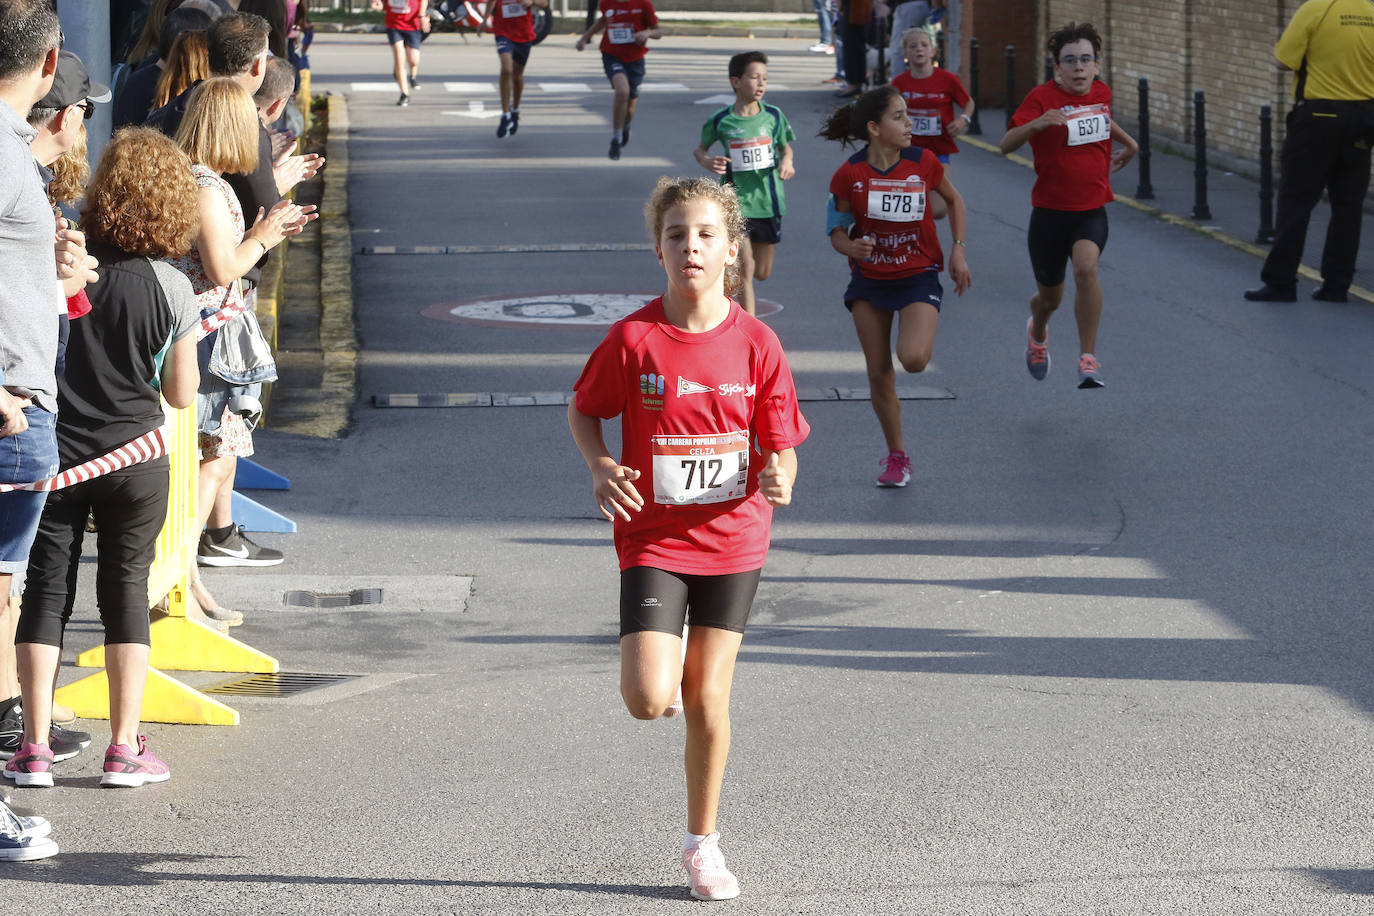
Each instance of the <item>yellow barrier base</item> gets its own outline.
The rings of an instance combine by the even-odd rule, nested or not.
[[[140,717],[142,721],[178,724],[209,725],[239,725],[239,715],[237,711],[150,667],[147,675]],[[70,706],[79,718],[109,719],[109,687],[106,672],[103,670],[56,690],[54,701]]]
[[[151,628],[150,666],[157,669],[189,671],[276,673],[281,667],[276,659],[195,620],[178,616],[169,616],[153,622]],[[80,667],[105,667],[105,651],[103,645],[80,654],[75,663]]]

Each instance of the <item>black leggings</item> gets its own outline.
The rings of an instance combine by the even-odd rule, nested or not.
[[[667,571],[651,567],[631,567],[621,573],[621,636],[644,631],[656,631],[681,635],[684,624],[720,628],[740,633],[744,632],[761,575],[761,569],[725,575],[694,575]]]
[[[15,643],[31,643],[62,647],[63,631],[73,611],[87,515],[93,516],[97,529],[96,599],[105,633],[105,644],[150,643],[148,577],[168,505],[169,463],[166,456],[49,493],[30,555]]]

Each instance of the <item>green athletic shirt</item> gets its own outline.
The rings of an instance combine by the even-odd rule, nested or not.
[[[795,140],[796,136],[785,115],[775,106],[761,102],[759,114],[749,117],[739,117],[730,105],[714,113],[703,126],[700,144],[708,150],[718,141],[732,161],[721,181],[735,185],[743,214],[746,218],[765,219],[781,218],[785,211],[783,183],[777,176],[777,165],[789,143]]]

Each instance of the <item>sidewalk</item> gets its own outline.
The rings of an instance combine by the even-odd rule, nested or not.
[[[1193,230],[1262,259],[1267,255],[1269,245],[1255,240],[1260,226],[1259,181],[1212,164],[1207,175],[1207,201],[1211,216],[1207,219],[1194,219],[1195,161],[1164,151],[1165,143],[1154,142],[1149,165],[1153,199],[1139,199],[1140,159],[1133,160],[1122,172],[1112,175],[1112,186],[1118,203],[1158,216],[1163,220]],[[1352,299],[1374,302],[1374,215],[1365,212],[1355,281],[1350,290]],[[1313,209],[1300,276],[1316,284],[1320,284],[1319,264],[1330,215],[1330,207],[1325,200]],[[980,109],[983,135],[960,137],[960,143],[1001,156],[998,146],[1006,119],[1005,109]],[[1028,145],[1007,158],[1030,167],[1030,151]],[[1306,300],[1312,290],[1300,283],[1299,302]],[[1260,263],[1256,263],[1252,286],[1259,286]],[[1121,126],[1134,135],[1136,125],[1127,123]],[[1277,174],[1278,149],[1274,153]],[[1275,174],[1275,195],[1279,182]],[[1242,290],[1235,290],[1238,300]]]

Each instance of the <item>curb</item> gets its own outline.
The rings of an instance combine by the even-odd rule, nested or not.
[[[1120,194],[1113,194],[1116,201],[1138,211],[1155,217],[1167,223],[1190,230],[1198,234],[1263,260],[1268,257],[1268,250],[1256,244],[1242,240],[1218,229],[1206,227],[1195,221],[1142,202],[1132,197]],[[996,155],[1023,167],[1033,168],[1033,162],[1020,154],[1003,154],[999,146],[964,134],[959,137],[959,141],[979,149]],[[1374,292],[1352,284],[1348,291],[1351,297],[1374,304]],[[1322,279],[1318,271],[1306,265],[1299,265],[1298,274],[1307,279],[1320,283]]]
[[[321,234],[320,249],[320,340],[324,369],[323,388],[325,396],[319,404],[320,413],[314,426],[318,435],[336,439],[347,432],[351,407],[356,398],[357,341],[355,332],[352,266],[353,245],[349,221],[347,184],[349,172],[349,120],[346,102],[342,96],[330,95],[327,100],[328,130],[325,147],[327,163],[320,209]]]

